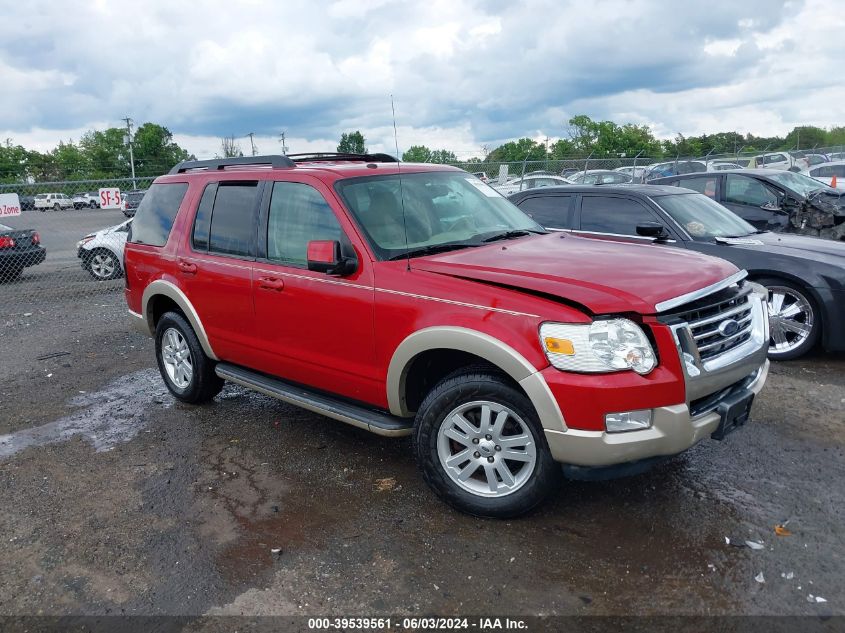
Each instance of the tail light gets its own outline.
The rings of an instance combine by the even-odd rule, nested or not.
[[[14,248],[16,243],[14,239],[10,237],[6,236],[0,236],[0,248]]]
[[[33,232],[31,239],[32,244],[35,245],[40,244],[40,237],[38,233],[37,232]]]

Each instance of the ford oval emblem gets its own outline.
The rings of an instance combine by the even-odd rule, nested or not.
[[[739,323],[735,320],[731,319],[726,319],[719,324],[718,329],[719,333],[724,337],[729,337],[735,334],[739,331],[740,327]]]

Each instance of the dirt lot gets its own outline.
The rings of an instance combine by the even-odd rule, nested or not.
[[[817,355],[804,361],[776,365],[755,406],[754,421],[721,443],[709,440],[646,475],[603,483],[565,483],[552,504],[526,519],[505,522],[474,519],[453,512],[433,498],[416,471],[407,442],[380,438],[229,385],[211,406],[191,407],[173,402],[154,369],[151,341],[126,329],[122,296],[109,286],[101,291],[77,302],[19,301],[0,316],[0,547],[0,614],[332,614],[341,615],[716,614],[845,615],[845,457],[845,356]],[[789,536],[777,536],[773,528],[788,521]],[[747,540],[762,543],[762,549],[734,546]]]

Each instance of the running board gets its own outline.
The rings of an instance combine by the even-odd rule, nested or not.
[[[409,435],[412,430],[412,419],[399,417],[359,405],[277,379],[229,363],[218,363],[214,372],[221,378],[297,406],[369,431],[379,435],[392,437]]]

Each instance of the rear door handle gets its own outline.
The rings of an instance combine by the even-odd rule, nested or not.
[[[178,261],[178,266],[181,272],[188,274],[196,274],[197,270],[197,266],[195,264],[182,260]]]
[[[258,280],[258,284],[259,288],[270,290],[278,291],[282,291],[284,288],[284,280],[273,277],[260,277]]]

